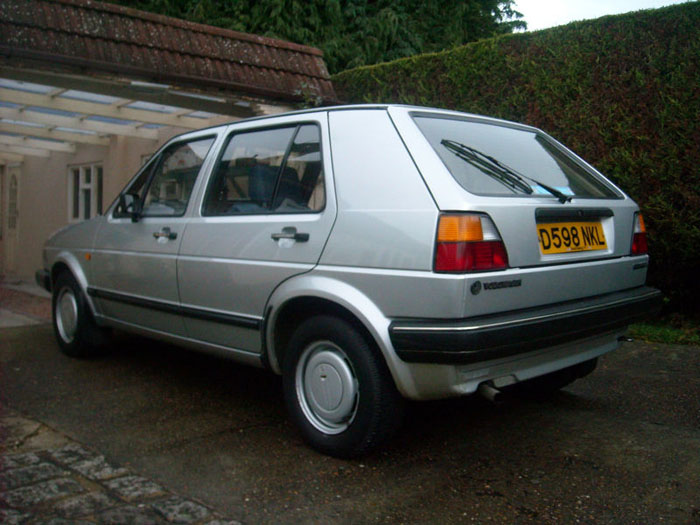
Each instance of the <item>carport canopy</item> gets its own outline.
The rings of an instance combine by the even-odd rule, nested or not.
[[[241,102],[225,112],[215,113],[127,98],[116,97],[92,92],[8,79],[0,77],[0,159],[9,162],[21,161],[24,155],[48,156],[51,151],[75,153],[75,145],[81,143],[108,146],[110,135],[130,136],[156,140],[158,127],[167,126],[194,129],[205,127],[246,114],[254,114],[255,106],[248,102]],[[157,89],[167,89],[167,86],[150,85],[136,81],[134,87]],[[211,96],[203,100],[203,95],[195,95],[195,105],[200,106],[202,100],[218,101]]]
[[[84,143],[107,146],[112,135],[156,139],[158,128],[164,126],[197,129],[234,119],[280,111],[304,101],[320,104],[336,101],[320,50],[298,44],[201,25],[114,5],[86,0],[5,0],[0,9],[0,164],[21,162],[25,155],[49,156],[52,151],[74,152],[77,144]]]

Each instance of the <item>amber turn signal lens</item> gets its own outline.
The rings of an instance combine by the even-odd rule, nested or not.
[[[476,215],[442,215],[439,220],[437,242],[471,242],[483,240],[483,232],[480,217]]]
[[[644,221],[643,217],[641,213],[637,213],[636,217],[638,221],[635,225],[635,233],[646,233],[646,230]],[[637,230],[638,227],[638,232]]]

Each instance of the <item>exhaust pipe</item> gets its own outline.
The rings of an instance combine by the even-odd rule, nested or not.
[[[502,404],[504,401],[504,393],[490,384],[486,383],[481,383],[478,388],[477,392],[484,397],[495,404]]]

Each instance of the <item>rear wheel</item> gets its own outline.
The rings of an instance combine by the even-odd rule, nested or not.
[[[302,323],[293,334],[284,359],[283,378],[285,400],[291,417],[299,428],[306,442],[321,452],[338,457],[355,457],[369,453],[391,436],[400,423],[403,410],[403,400],[398,392],[382,357],[357,329],[344,320],[329,316],[316,316]]]
[[[514,393],[528,397],[543,397],[552,394],[577,380],[590,374],[594,371],[597,365],[597,358],[596,358],[538,377],[515,384],[512,388]]]
[[[97,354],[105,348],[109,340],[109,330],[97,326],[81,289],[71,273],[63,271],[57,278],[53,284],[52,309],[52,316],[54,331],[60,348],[63,353],[72,357],[89,357]]]

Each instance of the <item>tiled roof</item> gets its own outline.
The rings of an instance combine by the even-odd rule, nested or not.
[[[312,96],[333,102],[336,97],[320,50],[280,40],[232,31],[91,0],[1,0],[0,5],[0,54],[8,58],[37,61],[44,63],[139,77],[154,82],[174,83],[233,91],[253,96],[290,101]]]

